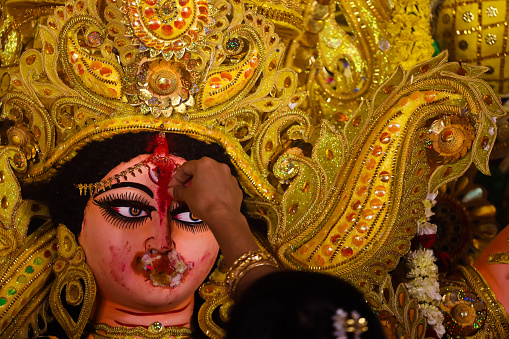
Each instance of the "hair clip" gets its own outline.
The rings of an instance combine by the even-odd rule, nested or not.
[[[368,330],[368,323],[365,318],[361,318],[359,313],[356,311],[351,311],[351,317],[349,317],[349,313],[341,309],[337,309],[336,313],[332,316],[333,324],[334,329],[335,327],[334,336],[338,339],[347,339],[347,333],[354,333],[354,339],[360,339],[360,335]]]

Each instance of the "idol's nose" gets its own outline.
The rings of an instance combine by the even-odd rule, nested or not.
[[[171,236],[171,224],[172,220],[170,215],[167,213],[162,214],[158,220],[154,220],[151,230],[151,235],[145,242],[145,248],[148,252],[154,249],[160,252],[164,252],[170,250],[174,247],[174,243]]]

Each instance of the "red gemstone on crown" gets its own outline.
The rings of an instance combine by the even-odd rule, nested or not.
[[[149,25],[148,25],[151,30],[157,30],[160,26],[160,21],[156,19],[153,19],[149,21]]]
[[[170,25],[166,24],[162,26],[161,29],[163,33],[164,34],[168,36],[172,35],[173,31],[173,27]]]
[[[190,17],[192,13],[192,9],[188,7],[184,7],[183,9],[182,7],[181,14],[182,18],[185,18],[186,19]]]
[[[149,7],[145,9],[144,12],[146,18],[151,18],[155,13],[154,9],[151,7]]]
[[[185,26],[186,22],[184,19],[180,18],[179,17],[176,21],[175,19],[174,25],[177,29],[181,29]]]

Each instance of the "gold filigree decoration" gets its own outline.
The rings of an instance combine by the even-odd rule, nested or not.
[[[488,337],[498,339],[505,339],[509,334],[509,318],[503,306],[498,300],[488,284],[479,272],[472,266],[460,266],[456,274],[449,277],[445,277],[441,283],[441,288],[440,293],[445,296],[456,291],[463,290],[467,293],[473,293],[473,297],[468,299],[474,301],[477,299],[483,303],[479,306],[485,306],[486,318],[483,326],[479,326],[461,334],[464,337],[470,339],[479,339]],[[470,314],[471,319],[475,313],[476,318],[482,318],[482,308],[472,306],[468,306],[473,309],[464,314]],[[454,322],[443,324],[449,334],[453,335],[458,329]],[[446,304],[448,300],[444,298]],[[463,321],[465,318],[459,318]]]
[[[498,253],[490,254],[488,258],[488,263],[491,264],[509,264],[509,252],[502,252]]]
[[[313,146],[310,156],[300,152],[287,151],[281,153],[281,141],[274,138],[274,132],[261,135],[254,153],[270,171],[278,182],[277,191],[284,191],[280,204],[263,209],[256,201],[250,203],[252,213],[269,221],[268,238],[280,261],[288,268],[317,270],[340,276],[356,284],[365,291],[371,290],[399,262],[399,257],[409,251],[410,239],[416,235],[416,222],[424,216],[425,209],[422,202],[428,193],[434,192],[443,184],[460,176],[474,161],[481,171],[486,172],[489,153],[484,148],[491,148],[495,139],[493,117],[504,114],[495,100],[488,105],[479,99],[493,94],[490,88],[477,80],[481,70],[469,67],[469,77],[457,74],[458,64],[445,64],[444,54],[427,63],[416,66],[408,72],[400,70],[385,83],[371,100],[360,106],[355,116],[339,131],[329,124],[323,122],[320,130],[310,142]],[[464,133],[471,148],[459,148],[451,155],[450,164],[434,164],[427,155],[424,141],[433,121],[445,117],[460,116],[466,106],[471,117],[467,128],[473,128],[473,134]],[[270,131],[288,131],[285,118],[271,122]],[[304,120],[300,125],[306,127]]]
[[[223,258],[221,257],[218,262],[217,267],[209,277],[209,281],[202,285],[199,290],[200,295],[205,301],[203,307],[200,308],[198,315],[199,326],[206,335],[213,339],[222,339],[225,335],[225,330],[215,322],[212,314],[217,310],[219,310],[220,319],[226,323],[229,319],[229,311],[234,302],[228,295],[228,289],[225,283],[227,268]]]
[[[43,333],[47,323],[51,318],[47,315],[48,303],[48,297],[53,279],[52,268],[57,254],[56,241],[56,231],[51,223],[47,222],[27,238],[23,246],[12,255],[5,258],[8,264],[0,277],[0,337],[5,338],[24,338]],[[32,202],[27,201],[25,205],[32,206]],[[39,314],[42,321],[38,320]],[[28,214],[25,209],[24,213]]]
[[[150,339],[183,339],[192,337],[192,329],[185,327],[165,327],[159,324],[153,324],[147,329],[143,327],[128,328],[124,326],[117,326],[113,327],[105,324],[91,324],[87,327],[90,331],[94,338],[98,339],[117,338],[131,338],[138,337]]]
[[[381,23],[390,18],[388,5],[382,1],[310,2],[287,11],[278,3],[273,12],[262,3],[235,0],[183,1],[204,17],[187,20],[176,36],[163,37],[163,22],[150,22],[152,2],[107,0],[101,7],[98,1],[70,0],[55,9],[39,27],[37,38],[18,58],[19,66],[2,72],[2,84],[9,83],[1,101],[1,133],[14,126],[11,138],[1,138],[0,170],[6,181],[0,183],[1,251],[10,257],[2,262],[3,273],[26,241],[26,224],[19,221],[30,214],[23,202],[18,180],[25,185],[48,179],[90,142],[103,140],[119,134],[145,131],[179,133],[222,146],[237,169],[240,184],[251,197],[248,202],[251,213],[267,221],[267,232],[262,242],[285,268],[321,271],[346,278],[367,292],[375,288],[408,250],[418,221],[424,217],[423,198],[445,183],[460,176],[473,161],[484,173],[488,172],[487,161],[496,136],[494,119],[504,113],[492,90],[478,78],[485,69],[447,62],[445,54],[404,71],[389,73]],[[430,161],[424,142],[433,121],[448,117],[460,117],[466,107],[473,133],[464,133],[467,147],[447,155],[447,163]],[[89,291],[81,291],[65,270],[77,272],[76,278],[92,283],[83,262],[83,253],[73,242],[71,254],[61,242],[61,258],[55,266],[58,280],[53,286],[56,292],[65,289],[71,304],[82,300],[89,307]],[[224,316],[229,302],[215,286],[202,312],[201,327],[211,316],[209,308],[221,307]],[[59,305],[54,291],[51,305],[66,330],[75,328]],[[290,40],[303,16],[306,33],[295,41]],[[341,124],[335,124],[332,118],[341,113]],[[344,38],[344,45],[338,46],[337,36]],[[85,320],[79,319],[77,326],[81,329]],[[134,14],[145,16],[139,23]]]
[[[80,338],[87,323],[91,312],[96,293],[96,287],[94,277],[92,272],[85,262],[85,255],[83,249],[77,245],[74,235],[63,225],[59,225],[57,230],[58,234],[58,256],[53,269],[56,277],[50,292],[50,301],[51,309],[55,317],[65,331],[69,338]],[[64,303],[61,296],[65,289],[65,303],[74,306],[82,305],[80,313],[76,323],[65,308]]]
[[[460,0],[447,0],[437,6],[436,25],[434,29],[434,37],[442,50],[448,49],[452,60],[487,67],[487,71],[483,79],[490,84],[498,96],[507,97],[509,93],[507,78],[507,56],[503,50],[506,45],[505,40],[508,34],[502,25],[509,20],[509,8],[502,4],[494,4],[490,7],[486,7],[479,3],[471,3]],[[498,11],[498,15],[488,16],[488,8],[492,8]],[[494,10],[489,12],[493,14]]]
[[[488,258],[488,264],[509,264],[509,252],[500,252],[498,253],[494,253],[489,255]],[[509,241],[509,236],[507,240]]]
[[[395,290],[394,290],[390,276],[387,276],[383,282],[378,288],[378,292],[372,291],[365,295],[368,305],[372,308],[379,318],[386,333],[387,338],[395,338],[401,336],[414,339],[424,339],[426,332],[426,319],[422,316],[417,299],[411,299],[408,292],[403,284],[399,284]]]

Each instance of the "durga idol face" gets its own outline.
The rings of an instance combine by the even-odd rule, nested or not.
[[[113,304],[117,310],[135,314],[135,311],[157,313],[162,313],[174,310],[192,309],[194,304],[194,293],[205,279],[215,262],[219,247],[212,233],[200,219],[195,218],[185,204],[173,201],[167,192],[167,184],[174,172],[166,173],[164,178],[160,178],[158,166],[150,161],[152,155],[144,154],[117,166],[108,173],[103,180],[110,178],[142,162],[147,164],[134,177],[130,175],[91,197],[86,206],[79,242],[85,252],[86,260],[94,275],[98,289],[98,300]],[[185,162],[182,158],[169,155],[169,160],[177,166]]]

